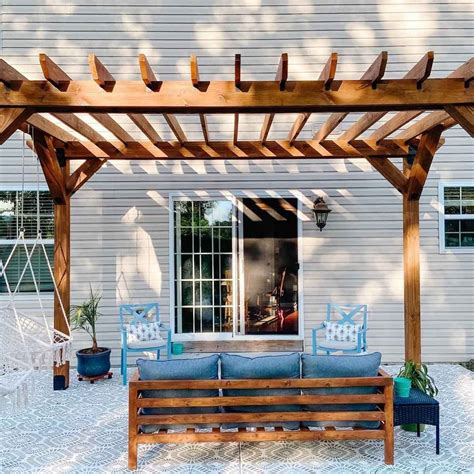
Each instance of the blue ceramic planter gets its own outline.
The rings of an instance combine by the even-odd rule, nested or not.
[[[87,377],[94,377],[100,375],[106,374],[110,369],[111,365],[110,360],[111,349],[105,348],[103,349],[107,349],[101,352],[93,354],[94,353],[85,353],[80,350],[76,352],[77,360],[77,372],[81,375]]]

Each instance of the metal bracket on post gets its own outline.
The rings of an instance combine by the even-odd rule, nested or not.
[[[416,148],[411,145],[409,145],[408,150],[408,154],[406,160],[407,164],[411,167],[413,164],[416,156],[417,150],[417,148]]]
[[[66,164],[65,152],[64,148],[56,148],[56,154],[59,165],[62,168],[64,168]]]

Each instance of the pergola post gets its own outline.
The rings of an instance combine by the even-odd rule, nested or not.
[[[54,203],[54,275],[58,290],[66,315],[69,313],[70,301],[70,202],[71,200],[70,195],[66,195],[64,204]],[[63,390],[68,388],[69,382],[70,365],[68,360],[64,365],[53,367],[54,383],[54,390]],[[54,328],[69,336],[69,330],[63,315],[59,297],[55,293],[54,302]],[[65,182],[69,174],[69,163],[67,160],[61,167]]]
[[[419,212],[419,200],[423,190],[434,156],[439,144],[443,126],[439,125],[422,135],[414,160],[410,163],[406,157],[403,164],[403,172],[407,179],[406,187],[403,193],[403,248],[404,270],[404,314],[405,336],[405,359],[421,363],[421,308],[420,285],[420,235]]]
[[[420,239],[419,216],[419,199],[410,199],[405,192],[403,199],[403,252],[404,274],[404,317],[405,339],[405,360],[413,360],[417,362],[421,362],[421,314],[420,291]]]

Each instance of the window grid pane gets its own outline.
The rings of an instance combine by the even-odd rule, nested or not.
[[[444,230],[445,248],[474,248],[474,186],[446,186],[444,189],[444,207],[445,215]],[[468,215],[473,217],[468,219]]]
[[[24,191],[12,190],[10,191],[0,191],[0,238],[3,242],[0,246],[0,258],[4,263],[10,254],[21,227],[25,228],[25,239],[34,239],[37,235],[38,229],[42,230],[43,239],[54,239],[54,213],[53,204],[48,191]],[[40,292],[50,292],[54,291],[53,283],[42,249],[38,247],[31,259],[34,273]],[[6,271],[11,289],[15,288],[26,264],[26,255],[23,248],[17,248]],[[27,268],[19,288],[19,292],[30,292],[35,291],[31,270]],[[53,262],[54,244],[46,244],[46,249],[51,265]],[[6,281],[2,278],[0,282],[0,293],[7,293]],[[31,245],[28,245],[28,250],[31,250]],[[38,214],[38,203],[39,205],[39,217]]]
[[[175,203],[175,260],[180,266],[176,272],[175,288],[180,297],[176,302],[175,312],[177,333],[180,326],[183,332],[196,332],[194,333],[232,331],[232,294],[224,299],[221,290],[222,285],[232,288],[232,272],[223,272],[224,259],[232,263],[232,203],[228,201],[211,201],[180,201]]]

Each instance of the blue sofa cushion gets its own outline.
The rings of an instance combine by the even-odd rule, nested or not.
[[[381,360],[381,355],[378,351],[374,353],[359,355],[343,355],[315,356],[304,354],[302,356],[302,378],[336,378],[359,377],[372,377],[377,375]],[[338,387],[336,388],[325,388],[303,389],[303,394],[308,395],[360,394],[367,394],[376,393],[376,387]],[[345,405],[306,405],[302,408],[307,411],[353,411],[374,410],[378,407],[372,404],[349,404]],[[312,421],[303,423],[307,426],[326,426],[324,425],[350,427],[357,426],[368,428],[377,428],[380,422],[374,421],[361,421],[323,422]]]
[[[236,355],[225,354],[221,354],[221,379],[300,379],[300,355],[296,353],[286,355],[266,356],[262,356],[253,358]],[[297,395],[301,394],[300,389],[229,389],[223,390],[224,397],[243,396],[274,396]],[[273,406],[256,405],[252,406],[223,406],[225,412],[261,412],[284,411],[301,411],[300,405],[287,405]],[[278,424],[272,423],[246,423],[246,426],[282,426],[288,429],[297,429],[299,426],[299,422],[279,422]],[[229,424],[224,427],[229,428],[238,426],[240,424]]]
[[[218,380],[218,367],[219,355],[215,354],[208,357],[191,359],[157,360],[138,359],[137,364],[140,376],[140,380],[181,380],[185,379],[194,380]],[[151,390],[143,392],[143,398],[175,398],[184,397],[188,398],[207,397],[219,397],[219,389],[202,390],[200,389],[188,389],[186,390]],[[161,408],[144,408],[142,412],[144,415],[153,414],[172,414],[209,413],[215,413],[219,412],[219,407],[176,407],[170,408],[165,407]],[[142,431],[149,433],[161,428],[177,428],[174,426],[142,425]]]

